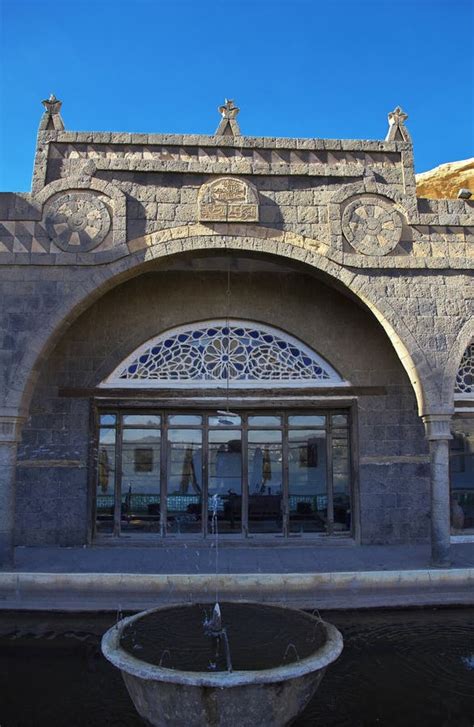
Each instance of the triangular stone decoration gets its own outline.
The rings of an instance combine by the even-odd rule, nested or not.
[[[41,119],[39,127],[39,131],[50,130],[56,130],[61,131],[65,128],[63,120],[60,113],[62,102],[56,98],[54,94],[51,94],[49,98],[42,101],[45,110]]]
[[[218,110],[222,117],[222,119],[215,133],[216,136],[240,136],[240,129],[236,118],[240,110],[239,108],[235,106],[233,100],[226,99],[225,104],[219,107]]]
[[[385,141],[403,141],[411,143],[412,142],[410,134],[405,126],[405,122],[408,116],[399,105],[394,110],[388,114],[389,128]]]

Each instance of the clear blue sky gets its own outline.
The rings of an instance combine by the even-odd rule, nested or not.
[[[214,133],[219,120],[216,108],[227,97],[234,98],[241,109],[239,120],[244,135],[383,139],[387,129],[386,114],[399,104],[409,114],[408,126],[414,140],[416,171],[474,155],[473,70],[474,0],[214,0],[1,0],[1,107],[0,190],[29,191],[37,127],[42,113],[41,100],[53,92],[63,101],[63,117],[68,130],[97,130],[160,133]]]

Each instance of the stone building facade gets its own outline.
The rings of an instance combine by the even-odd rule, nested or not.
[[[31,194],[0,194],[1,377],[0,422],[0,541],[3,567],[10,565],[14,545],[75,545],[128,542],[156,543],[207,537],[214,507],[224,539],[274,540],[280,548],[297,537],[317,543],[432,543],[433,563],[448,563],[451,538],[474,538],[474,487],[472,452],[474,331],[472,274],[474,233],[473,203],[469,199],[429,200],[416,197],[412,143],[400,107],[389,115],[389,130],[385,141],[261,138],[241,136],[234,104],[227,101],[215,136],[71,132],[64,129],[59,100],[47,99],[38,137]]]

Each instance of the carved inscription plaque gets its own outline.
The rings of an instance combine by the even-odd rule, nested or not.
[[[255,188],[246,181],[234,178],[221,178],[205,184],[201,188],[198,199],[198,215],[200,221],[231,222],[258,222],[258,194]]]

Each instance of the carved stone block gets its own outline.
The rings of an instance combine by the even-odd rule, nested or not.
[[[258,194],[254,186],[244,180],[226,177],[204,184],[199,191],[198,200],[198,217],[199,221],[232,222],[257,222],[259,217]]]
[[[342,217],[342,231],[347,240],[357,252],[366,255],[385,255],[394,250],[400,240],[402,229],[402,218],[392,202],[376,195],[365,194],[359,196],[348,203],[344,210]]]
[[[55,197],[47,206],[44,219],[47,232],[52,242],[65,252],[86,252],[96,247],[104,240],[110,229],[111,221],[109,210],[105,204],[98,196],[87,191],[72,191]]]

